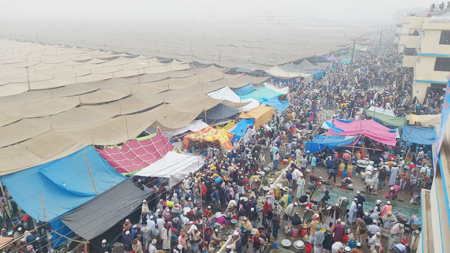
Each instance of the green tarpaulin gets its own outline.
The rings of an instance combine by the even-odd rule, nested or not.
[[[399,117],[388,115],[382,113],[366,110],[366,116],[374,118],[380,121],[383,125],[388,126],[400,126],[404,125],[406,121],[406,117]]]

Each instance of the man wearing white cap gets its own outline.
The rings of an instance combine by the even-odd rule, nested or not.
[[[132,248],[132,240],[131,236],[130,231],[127,230],[122,233],[122,240],[124,251],[126,253],[127,253],[131,252]]]
[[[378,232],[376,234],[369,239],[369,245],[371,248],[375,246],[375,245],[380,243],[381,239],[381,234],[382,233]]]
[[[398,170],[399,170],[397,166],[396,168],[396,162],[394,162],[394,166],[391,169],[389,180],[389,185],[392,186],[396,184],[396,180],[398,175]]]
[[[105,239],[103,239],[101,245],[100,252],[102,253],[109,252],[111,253],[112,251],[111,247],[110,247],[108,243],[107,245],[107,240]]]
[[[144,199],[142,205],[141,211],[142,213],[146,213],[147,214],[151,212],[149,209],[148,205],[147,200]]]
[[[373,220],[372,224],[369,224],[367,227],[369,238],[371,238],[377,233],[381,232],[381,228],[376,224],[378,224],[378,220]]]
[[[358,206],[358,199],[356,198],[354,198],[350,208],[349,211],[349,215],[348,222],[349,220],[350,224],[353,224],[356,220],[356,216],[358,209],[357,204]]]
[[[219,234],[219,230],[217,228],[216,230],[215,228],[214,233],[212,233],[211,237],[213,244],[218,245],[222,240],[223,242],[223,240]]]
[[[334,253],[343,253],[344,251],[344,246],[342,242],[338,241],[336,242],[334,242],[333,246],[332,244],[331,252]]]
[[[361,250],[362,244],[358,242],[356,245],[356,247],[349,252],[351,253],[363,253]]]
[[[232,237],[233,244],[234,246],[234,250],[238,253],[243,253],[245,249],[244,250],[242,239],[238,231],[234,231]]]
[[[363,205],[366,200],[364,196],[362,196],[360,191],[357,191],[357,196],[354,197],[358,199],[358,204],[361,204],[362,207]]]
[[[157,241],[158,240],[154,239],[151,241],[151,245],[150,243],[148,251],[150,253],[157,253],[157,251],[158,251],[156,247]]]
[[[143,248],[144,252],[148,250],[148,247],[150,243],[151,238],[150,234],[151,232],[151,228],[147,226],[147,221],[144,221],[142,224],[141,233],[143,240]]]

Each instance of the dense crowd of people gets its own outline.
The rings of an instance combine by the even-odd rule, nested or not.
[[[217,251],[222,242],[228,241],[222,250],[229,252],[262,251],[266,247],[279,242],[280,233],[284,237],[300,233],[306,244],[311,246],[313,252],[363,252],[364,246],[372,252],[412,252],[417,246],[420,227],[420,222],[416,215],[409,221],[395,210],[395,206],[389,201],[383,203],[380,199],[368,204],[363,193],[357,191],[354,200],[341,196],[334,205],[327,204],[330,199],[329,190],[318,202],[311,199],[316,189],[322,189],[329,181],[314,172],[317,167],[326,167],[329,178],[336,180],[337,169],[342,161],[346,165],[356,162],[355,154],[348,150],[332,151],[328,150],[320,154],[311,154],[305,151],[305,143],[321,131],[319,123],[331,118],[350,119],[365,119],[369,117],[362,109],[372,105],[395,111],[396,115],[402,116],[409,113],[424,114],[439,112],[442,101],[439,94],[431,94],[423,101],[411,97],[412,83],[412,73],[401,69],[401,57],[391,45],[371,50],[368,54],[357,57],[351,65],[336,64],[327,70],[324,80],[297,84],[289,83],[290,93],[286,96],[291,105],[282,114],[275,113],[271,119],[261,127],[250,126],[245,137],[234,143],[232,152],[223,152],[219,146],[211,146],[206,151],[207,167],[191,175],[165,195],[152,211],[144,204],[141,221],[137,226],[137,236],[128,238],[133,232],[133,227],[124,225],[124,244],[130,244],[129,251],[153,252],[159,249],[180,252]],[[429,148],[410,145],[395,149],[378,143],[375,147],[381,151],[367,153],[370,162],[366,168],[367,177],[363,183],[366,194],[372,191],[376,194],[386,189],[386,196],[394,201],[405,188],[412,193],[429,186],[432,176]],[[341,186],[354,184],[354,180],[350,176],[342,179]],[[369,212],[363,212],[364,204],[371,207]],[[285,84],[277,83],[276,87],[282,88]],[[409,228],[409,237],[405,232],[405,226]],[[287,159],[289,164],[281,171]],[[382,238],[386,238],[387,243],[383,245]],[[278,177],[276,183],[270,180]],[[405,150],[410,150],[407,157]]]
[[[394,111],[396,115],[438,113],[442,103],[441,94],[430,94],[423,102],[412,96],[412,72],[401,68],[401,58],[393,45],[386,44],[381,47],[373,47],[366,53],[358,55],[350,65],[336,64],[326,70],[324,79],[309,82],[289,83],[290,92],[286,97],[290,104],[288,109],[279,114],[275,112],[271,119],[261,126],[250,126],[245,137],[234,143],[231,151],[222,150],[219,144],[208,147],[205,151],[206,166],[200,170],[187,176],[182,182],[171,188],[165,180],[148,178],[133,178],[138,187],[152,189],[152,198],[143,201],[139,220],[125,220],[121,240],[125,253],[155,253],[161,250],[176,253],[193,252],[262,252],[266,248],[284,245],[281,238],[294,237],[303,240],[309,250],[315,253],[328,252],[374,253],[389,252],[414,252],[417,247],[420,230],[420,220],[414,215],[410,221],[395,211],[394,201],[402,191],[408,191],[412,194],[411,204],[420,201],[420,188],[430,188],[433,176],[431,165],[431,148],[401,143],[395,148],[368,140],[363,140],[372,150],[360,154],[367,158],[367,165],[364,172],[366,176],[360,187],[365,192],[357,191],[354,198],[339,197],[332,201],[337,203],[332,206],[330,192],[333,187],[356,189],[356,179],[349,175],[336,182],[340,167],[356,163],[358,159],[353,149],[327,150],[314,154],[305,151],[305,143],[324,131],[320,128],[323,121],[335,118],[356,120],[370,118],[363,109],[373,106]],[[18,253],[47,253],[33,233],[25,228],[16,228],[13,237],[29,234],[15,246]],[[384,203],[380,198],[373,203],[366,201],[365,194],[386,195],[390,199]],[[113,242],[102,240],[101,253],[112,253]],[[314,199],[321,190],[325,193],[320,200]],[[326,168],[326,174],[320,175],[320,168]]]

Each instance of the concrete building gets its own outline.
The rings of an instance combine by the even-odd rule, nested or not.
[[[441,253],[450,252],[450,176],[450,128],[447,124],[446,134],[442,143],[437,165],[435,176],[431,190],[422,189],[421,195],[422,231],[417,252],[428,253]],[[437,123],[436,128],[439,129],[439,123]]]
[[[399,17],[401,18],[398,18],[396,23],[394,39],[394,43],[398,44],[400,39],[400,35],[402,30],[403,22],[403,17]]]
[[[447,76],[450,72],[450,8],[434,12],[429,17],[427,13],[419,15],[402,17],[397,19],[396,28],[396,33],[394,37],[394,43],[398,43],[398,53],[403,54],[402,67],[407,68],[413,68],[414,75],[413,92],[413,97],[417,97],[418,101],[422,103],[426,97],[432,93],[444,94],[444,89],[447,82]]]
[[[406,18],[408,23],[402,28],[402,33],[399,42],[399,46],[403,47],[404,59],[403,57],[402,67],[414,68],[416,61],[417,51],[419,47],[419,32],[422,26],[425,17],[416,16]]]
[[[409,49],[405,51],[405,57],[416,58],[414,69],[414,81],[413,96],[415,96],[422,102],[431,92],[444,94],[444,89],[447,83],[447,77],[450,72],[450,16],[433,16],[431,17],[423,18],[422,25],[419,35],[419,44],[415,51],[416,56],[411,55],[407,55]],[[415,59],[404,59],[404,63],[410,64]],[[410,52],[414,52],[412,48]]]

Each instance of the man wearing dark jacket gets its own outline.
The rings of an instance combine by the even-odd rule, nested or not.
[[[302,223],[301,218],[300,218],[298,213],[297,212],[291,217],[292,225],[300,225]]]
[[[131,235],[129,231],[126,231],[122,232],[122,240],[124,251],[126,253],[130,253],[132,249],[132,240]]]
[[[323,244],[323,249],[326,250],[328,251],[326,252],[331,252],[331,250],[333,243],[334,243],[332,233],[331,235],[332,231],[330,229],[326,229],[326,235],[324,240],[322,244]]]

